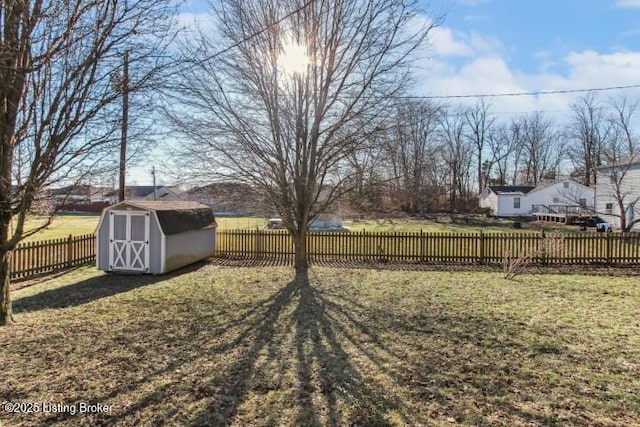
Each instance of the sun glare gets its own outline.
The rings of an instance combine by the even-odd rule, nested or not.
[[[288,44],[283,47],[282,52],[278,60],[278,68],[284,72],[293,74],[298,73],[304,73],[307,69],[309,63],[309,59],[307,54],[307,50],[305,46],[297,44]]]

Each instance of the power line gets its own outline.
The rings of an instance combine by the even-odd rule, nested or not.
[[[270,28],[283,22],[292,16],[299,13],[310,5],[317,0],[309,0],[298,8],[285,15],[279,19],[272,23],[264,27],[253,33],[248,35],[241,40],[213,54],[198,61],[201,64],[205,62],[209,61],[234,49],[269,30]]]
[[[565,94],[595,92],[616,90],[627,89],[640,88],[640,84],[634,84],[636,85],[617,86],[583,89],[561,90],[535,91],[525,92],[482,94],[448,95],[410,96],[402,96],[396,98],[407,99],[449,99],[482,98],[512,97],[525,96],[534,96],[560,94]],[[283,22],[292,16],[299,13],[313,3],[316,0],[308,0],[306,3],[288,13],[272,23],[245,37],[241,40],[213,54],[201,59],[197,62],[201,64],[209,61],[234,49],[269,30],[270,28]]]
[[[625,89],[640,88],[640,84],[634,84],[636,85],[618,86],[582,89],[562,90],[536,91],[530,92],[501,93],[493,94],[477,94],[455,95],[437,95],[427,96],[429,95],[421,96],[402,96],[397,98],[408,99],[444,99],[477,98],[506,97],[529,96],[581,93],[592,92],[607,91]]]

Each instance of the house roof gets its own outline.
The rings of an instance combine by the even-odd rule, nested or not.
[[[175,196],[179,195],[181,193],[179,189],[173,186],[169,186],[159,185],[155,187],[151,185],[152,186],[125,186],[125,199],[132,199],[130,198],[142,199],[153,195],[154,189],[157,190],[165,189],[169,193]],[[117,189],[107,194],[107,196],[118,196],[118,191]]]
[[[241,192],[243,195],[254,190],[251,186],[245,183],[235,182],[217,182],[201,186],[193,187],[187,191],[187,194],[209,193],[216,194],[223,192]]]
[[[153,189],[151,193],[144,197],[145,200],[152,201],[156,200],[167,201],[177,201],[184,200],[184,193],[179,188],[171,186],[163,186],[160,191],[156,190],[155,200],[154,198]]]
[[[616,167],[628,167],[633,166],[640,165],[640,158],[635,158],[633,159],[628,159],[628,160],[615,163],[613,163],[606,165],[599,166],[595,169],[600,170],[604,170]]]
[[[201,229],[216,225],[215,218],[211,207],[195,202],[173,201],[123,201],[107,208],[109,211],[121,206],[130,206],[149,211],[155,212],[162,230],[165,235],[176,234],[191,230]]]
[[[93,194],[97,194],[103,192],[112,192],[111,188],[103,187],[99,187],[90,185],[82,184],[77,185],[71,185],[63,187],[53,188],[49,190],[51,195],[56,196],[89,196]]]
[[[526,194],[531,191],[536,187],[532,186],[489,186],[488,188],[496,194],[512,194],[517,193],[522,194]]]

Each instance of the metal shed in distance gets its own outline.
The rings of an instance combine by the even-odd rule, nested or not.
[[[214,255],[215,251],[216,225],[212,209],[208,206],[193,202],[127,201],[123,201],[104,209],[96,231],[96,266],[99,270],[115,272],[137,272],[153,274],[162,274]]]

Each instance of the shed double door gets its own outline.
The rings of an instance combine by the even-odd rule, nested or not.
[[[145,272],[149,271],[149,212],[127,211],[110,211],[110,241],[109,258],[110,270],[115,270],[138,271]]]

